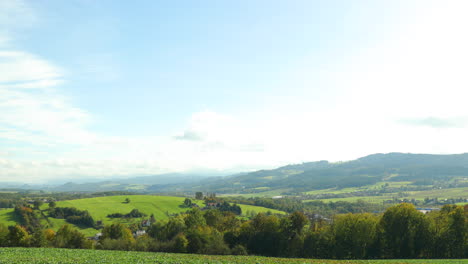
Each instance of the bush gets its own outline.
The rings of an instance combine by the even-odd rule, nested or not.
[[[239,245],[237,245],[231,250],[231,254],[234,255],[248,255],[248,253],[245,247],[241,245],[237,244]]]

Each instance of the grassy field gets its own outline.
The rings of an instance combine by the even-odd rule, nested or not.
[[[17,264],[21,263],[52,264],[59,263],[63,264],[68,263],[139,263],[162,263],[167,264],[186,263],[190,264],[213,263],[218,263],[222,264],[227,263],[288,263],[297,264],[301,263],[326,264],[337,264],[342,263],[355,264],[414,264],[418,263],[439,264],[449,263],[450,264],[463,264],[468,263],[468,260],[450,260],[444,259],[432,260],[329,260],[307,259],[295,259],[275,258],[251,256],[221,256],[205,255],[183,254],[161,253],[137,252],[115,251],[86,250],[68,249],[39,248],[0,248],[0,263]]]
[[[381,203],[385,200],[391,200],[392,198],[392,196],[352,196],[354,197],[337,198],[321,199],[307,200],[303,200],[303,202],[315,201],[319,200],[325,202],[335,202],[339,201],[354,202],[361,200],[372,203]]]
[[[62,201],[57,202],[57,207],[75,207],[82,210],[88,210],[93,217],[97,220],[103,220],[104,223],[110,223],[114,220],[107,218],[107,214],[116,213],[128,213],[133,209],[137,209],[148,215],[153,214],[157,220],[168,219],[169,215],[187,211],[189,208],[182,206],[183,202],[185,198],[181,197],[162,196],[142,195],[132,195],[130,196],[111,196],[101,197],[82,199]],[[253,211],[257,213],[270,211],[273,213],[285,213],[280,211],[257,206],[245,205],[240,205],[243,212],[249,211]],[[203,206],[203,202],[201,201],[191,200],[202,206]],[[128,204],[123,202],[127,197],[131,200]]]
[[[262,207],[250,205],[243,205],[241,204],[240,206],[244,215],[248,214],[246,213],[248,212],[252,212],[255,214],[259,213],[263,213],[270,212],[276,214],[286,214],[285,212],[273,209]]]
[[[0,223],[1,223],[7,226],[11,225],[15,225],[15,224],[18,220],[15,216],[13,212],[13,209],[0,209]]]
[[[363,200],[368,202],[379,203],[383,202],[385,200],[390,200],[396,197],[410,199],[423,200],[427,197],[430,198],[434,198],[436,197],[440,199],[454,198],[458,198],[463,197],[468,198],[468,188],[447,188],[445,189],[438,189],[423,191],[407,191],[405,192],[407,195],[403,197],[399,197],[399,193],[386,193],[381,196],[355,196],[340,198],[326,198],[310,200],[304,200],[304,202],[319,200],[326,202],[334,202],[341,201],[354,202],[358,200]],[[369,185],[361,187],[337,189],[335,188],[319,190],[310,191],[306,193],[310,195],[329,194],[343,194],[348,193],[352,195],[353,192],[376,189],[380,188],[385,182],[380,182],[373,185]],[[411,182],[389,182],[389,187],[396,188],[409,185]]]
[[[87,210],[95,220],[101,220],[105,223],[110,223],[115,220],[106,217],[108,214],[117,213],[125,214],[130,212],[131,210],[136,209],[148,215],[154,214],[155,218],[158,220],[168,219],[169,215],[184,212],[188,210],[188,208],[183,206],[182,205],[185,198],[180,197],[141,195],[130,195],[126,196],[110,196],[71,200],[61,201],[57,202],[57,207],[74,207],[81,210]],[[125,203],[126,198],[130,198],[130,203]],[[201,205],[203,203],[197,202]]]
[[[388,184],[387,188],[398,188],[411,185],[411,182],[407,181],[400,181],[398,182],[379,182],[371,185],[367,185],[359,187],[341,188],[342,189],[334,188],[326,189],[309,191],[304,193],[310,195],[329,194],[339,194],[356,192],[361,191],[366,191],[380,189],[386,184]]]
[[[451,188],[447,189],[438,189],[425,191],[413,192],[409,192],[411,198],[419,199],[423,199],[427,197],[438,197],[439,199],[463,197],[468,198],[468,188]]]
[[[274,189],[276,190],[258,192],[254,193],[238,194],[221,194],[219,195],[220,197],[225,196],[231,196],[236,197],[234,196],[239,196],[247,198],[254,197],[265,197],[270,198],[274,196],[281,196],[282,194],[282,193],[290,191],[292,189]]]
[[[127,196],[111,196],[90,198],[73,200],[61,201],[57,202],[57,207],[74,207],[81,210],[88,210],[91,215],[96,221],[101,220],[105,224],[110,224],[114,222],[119,222],[127,224],[139,222],[142,219],[112,219],[107,217],[108,214],[117,213],[128,214],[132,209],[136,209],[148,215],[154,214],[156,220],[163,220],[168,219],[170,215],[184,212],[190,209],[182,205],[185,198],[181,197],[143,195],[129,195]],[[2,209],[0,212],[0,223],[7,225],[14,225],[17,221],[14,216],[13,209]],[[285,212],[280,211],[257,206],[245,205],[240,205],[243,213],[251,212],[255,213],[268,212],[279,214],[285,214]],[[42,223],[47,227],[57,230],[66,223],[64,219],[56,219],[48,216],[49,223],[43,219]],[[98,231],[93,228],[79,228],[81,232],[88,236],[94,236]],[[202,201],[191,200],[200,206],[204,206]],[[45,204],[40,209],[47,209],[49,205]],[[126,198],[130,198],[130,203],[124,203]]]

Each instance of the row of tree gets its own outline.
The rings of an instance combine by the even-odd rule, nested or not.
[[[242,197],[227,197],[223,200],[233,203],[252,205],[274,209],[291,213],[296,211],[300,211],[311,214],[318,212],[322,215],[329,217],[338,214],[353,213],[376,212],[376,211],[380,212],[385,210],[385,206],[381,204],[370,203],[360,200],[353,202],[342,201],[332,202],[326,202],[318,200],[306,202],[300,199],[285,197],[277,199],[258,197],[252,197],[248,198]]]
[[[82,234],[67,225],[55,233],[49,229],[36,231],[32,234],[20,226],[5,227],[0,225],[0,246],[43,246],[104,249],[199,253],[204,254],[249,254],[271,256],[345,259],[388,258],[468,258],[468,206],[445,205],[441,210],[425,214],[421,213],[411,204],[404,203],[388,208],[384,213],[378,214],[363,213],[338,215],[331,221],[320,219],[310,219],[301,212],[295,212],[287,216],[282,216],[259,214],[250,220],[243,220],[231,212],[222,212],[218,210],[208,210],[204,211],[194,208],[186,213],[175,216],[166,221],[158,221],[152,224],[145,235],[134,236],[129,228],[122,224],[113,224],[104,227],[101,238],[96,242],[86,240]]]
[[[137,209],[132,209],[129,213],[125,214],[119,213],[108,214],[107,217],[112,218],[139,218],[147,216],[147,215],[141,212]]]
[[[77,225],[85,227],[94,227],[95,225],[95,221],[92,216],[91,216],[87,210],[80,210],[76,208],[72,207],[50,207],[49,210],[49,216],[51,217],[64,219],[68,222]]]

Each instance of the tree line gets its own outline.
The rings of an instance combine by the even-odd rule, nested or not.
[[[102,236],[96,241],[86,239],[80,232],[68,225],[63,226],[56,232],[49,229],[37,229],[30,231],[19,225],[7,227],[0,225],[0,246],[91,248],[113,250],[128,250],[212,254],[246,254],[270,256],[345,259],[390,258],[468,258],[468,206],[446,205],[439,210],[425,214],[420,212],[411,204],[402,203],[391,207],[381,214],[361,213],[336,215],[332,220],[310,218],[298,210],[286,216],[259,214],[248,220],[237,217],[234,213],[215,209],[202,211],[197,208],[163,221],[157,221],[150,226],[145,234],[137,236],[124,224],[117,223],[105,226],[102,231]]]

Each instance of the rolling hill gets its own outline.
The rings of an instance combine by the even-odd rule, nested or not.
[[[260,196],[267,197],[288,195],[295,196],[313,196],[304,199],[341,198],[349,200],[348,195],[335,195],[352,193],[352,196],[379,196],[377,200],[380,201],[397,197],[418,198],[422,195],[432,195],[440,197],[440,192],[458,194],[468,191],[468,153],[449,155],[415,154],[404,153],[371,154],[358,159],[345,162],[329,162],[324,160],[320,161],[288,165],[274,169],[240,173],[228,176],[219,176],[195,174],[167,174],[89,183],[70,183],[45,189],[48,191],[85,192],[120,191],[127,191],[145,194],[188,195],[198,191],[213,192],[222,195]],[[468,197],[459,195],[451,198]],[[445,190],[456,188],[454,192]],[[319,197],[323,193],[326,197]],[[423,190],[423,193],[415,193]]]
[[[137,209],[141,212],[147,214],[146,220],[153,213],[156,220],[167,220],[169,216],[190,210],[182,204],[185,198],[181,197],[144,195],[123,195],[121,196],[110,196],[90,198],[72,200],[58,201],[56,207],[74,207],[80,210],[87,210],[96,221],[101,221],[105,224],[110,224],[114,222],[122,222],[128,224],[140,222],[141,218],[130,219],[108,218],[107,215],[115,213],[128,214],[132,209]],[[13,209],[2,209],[0,212],[0,223],[7,225],[12,225],[19,221],[13,213]],[[269,212],[279,214],[285,214],[285,212],[280,211],[257,206],[245,205],[239,205],[244,215],[251,212],[257,213],[262,212]],[[67,222],[63,219],[58,219],[47,216],[47,221],[43,218],[43,223],[55,230]],[[94,235],[97,231],[93,228],[79,228],[82,232],[89,236]],[[47,214],[45,210],[49,206],[45,203],[41,209]],[[192,200],[201,206],[204,206],[202,201]],[[125,203],[126,198],[130,198],[130,203]]]
[[[389,153],[387,154],[374,154],[351,161],[332,163],[325,161],[312,162],[294,165],[289,165],[271,170],[262,170],[239,175],[202,180],[199,184],[190,184],[182,186],[186,190],[199,190],[231,194],[243,194],[268,193],[272,195],[291,194],[295,195],[317,190],[356,188],[405,182],[405,185],[421,189],[468,188],[468,154],[444,155]],[[154,186],[153,191],[162,191]],[[166,186],[166,190],[171,189]]]

